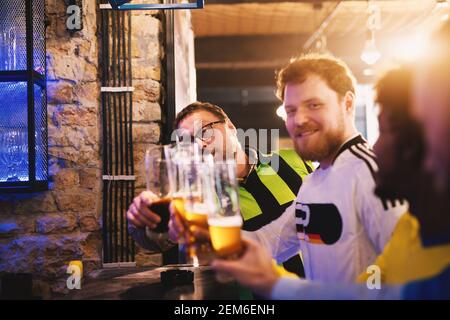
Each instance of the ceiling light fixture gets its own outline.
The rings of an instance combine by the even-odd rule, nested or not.
[[[363,51],[361,55],[361,60],[365,62],[366,64],[371,65],[375,64],[381,57],[381,54],[377,47],[375,43],[375,30],[381,29],[381,12],[380,7],[370,2],[367,10],[368,14],[367,23],[366,22],[367,30],[367,35]]]
[[[361,55],[361,60],[365,62],[366,64],[371,65],[375,64],[380,58],[381,54],[376,46],[375,41],[374,35],[372,31],[369,31],[368,34],[363,51]]]

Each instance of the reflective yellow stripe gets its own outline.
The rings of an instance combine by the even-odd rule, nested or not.
[[[261,181],[268,189],[276,199],[280,205],[282,205],[295,199],[296,195],[291,191],[289,187],[273,169],[270,165],[260,165],[257,169],[258,176]]]
[[[244,220],[245,221],[255,217],[263,213],[262,212],[262,211],[254,197],[244,188],[243,187],[239,187],[239,194],[240,208],[241,214]]]
[[[261,181],[275,198],[280,205],[293,201],[296,197],[289,187],[279,175],[267,164],[261,164],[255,169],[258,176]],[[263,213],[259,205],[253,196],[243,187],[239,187],[240,205],[240,209],[244,220],[248,220]],[[279,150],[279,154],[289,166],[302,178],[308,174],[308,171],[303,162],[294,150],[290,149]]]
[[[310,174],[309,173],[305,165],[305,164],[299,156],[295,151],[296,150],[288,149],[284,149],[279,151],[279,154],[282,159],[302,178],[308,174]],[[312,169],[313,169],[313,164],[309,161],[307,161],[307,165]]]

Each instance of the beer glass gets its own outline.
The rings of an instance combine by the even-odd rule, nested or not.
[[[168,224],[170,217],[169,205],[172,199],[172,193],[173,177],[172,166],[170,162],[171,161],[167,156],[167,150],[168,146],[154,146],[147,149],[145,155],[146,188],[160,198],[151,204],[149,208],[152,212],[156,213],[162,219],[153,231],[160,233],[168,232]]]
[[[181,163],[181,174],[185,191],[183,195],[183,220],[185,223],[185,228],[186,232],[184,236],[186,243],[186,249],[188,257],[192,259],[194,266],[199,264],[199,254],[207,260],[208,256],[211,251],[211,247],[209,241],[196,239],[193,230],[197,228],[208,230],[208,215],[215,210],[215,206],[213,185],[213,164],[212,155],[197,161],[194,159],[190,159]]]
[[[186,198],[190,195],[192,197],[191,187],[188,180],[191,168],[187,164],[200,163],[200,147],[198,144],[190,143],[178,143],[166,147],[164,150],[166,158],[170,159],[170,163],[169,178],[171,185],[172,200],[181,218],[185,217],[184,203]],[[180,242],[184,242],[182,238]]]
[[[243,249],[241,238],[241,230],[243,223],[239,208],[239,200],[238,187],[236,175],[236,165],[234,160],[228,160],[223,162],[216,162],[214,165],[214,186],[216,202],[215,210],[211,210],[208,219],[209,228],[212,245],[214,250],[219,257],[230,259],[237,258],[241,253]]]

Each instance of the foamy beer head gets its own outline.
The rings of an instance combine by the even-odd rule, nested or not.
[[[220,257],[228,257],[236,255],[239,255],[242,250],[241,232],[241,228],[243,224],[242,218],[238,214],[233,216],[220,216],[210,217],[208,220],[210,235],[212,244],[214,249]]]
[[[210,209],[208,205],[204,203],[196,202],[192,203],[186,203],[185,206],[185,218],[188,224],[191,225],[195,225],[207,228],[208,224],[208,214]]]

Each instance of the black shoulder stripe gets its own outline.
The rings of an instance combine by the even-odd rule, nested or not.
[[[363,146],[365,145],[360,144],[356,144],[355,147],[363,153],[367,155],[367,156],[371,158],[376,162],[377,162],[377,158],[373,154],[369,153],[367,147]]]
[[[366,160],[368,160],[367,161],[375,173],[376,172],[378,171],[378,164],[376,159],[373,159],[373,157],[369,155],[368,155],[357,148],[356,145],[350,148]]]
[[[343,153],[346,149],[348,149],[352,146],[359,143],[364,143],[366,142],[362,136],[360,135],[358,135],[344,144],[339,150],[333,160],[333,164],[335,162],[339,155]]]
[[[363,156],[355,151],[354,148],[349,148],[349,151],[355,156],[360,159],[364,161],[368,167],[374,180],[375,180],[375,173],[374,169],[371,165],[369,161]]]
[[[364,161],[364,162],[367,166],[369,169],[373,179],[375,180],[375,172],[366,157],[360,154],[352,148],[349,148],[350,152],[353,153],[354,156]],[[389,201],[391,204],[391,206],[395,206],[395,204],[391,201],[388,199],[379,198],[383,206],[384,211],[387,211],[389,208]],[[358,151],[360,151],[359,148]]]

